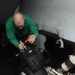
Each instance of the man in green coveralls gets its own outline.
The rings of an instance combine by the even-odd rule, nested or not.
[[[20,12],[15,12],[14,15],[9,18],[6,22],[6,33],[9,40],[15,47],[21,50],[22,49],[23,51],[24,47],[21,43],[20,44],[18,38],[26,37],[30,38],[28,40],[28,42],[32,44],[36,39],[37,37],[38,39],[39,34],[36,24],[33,19],[29,16],[25,14],[23,14]]]

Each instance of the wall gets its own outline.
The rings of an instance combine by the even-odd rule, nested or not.
[[[24,13],[29,14],[33,19],[34,17],[34,19],[39,26],[39,29],[43,29],[59,35],[61,37],[68,40],[75,42],[75,32],[74,34],[75,30],[75,0],[23,0],[22,5],[21,3],[20,11],[22,11]]]
[[[5,24],[6,20],[11,16],[12,16],[18,5],[20,4],[21,0],[0,0],[0,26],[1,28],[1,24]]]

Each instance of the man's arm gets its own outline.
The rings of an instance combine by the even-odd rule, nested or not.
[[[36,38],[38,38],[39,34],[38,29],[35,22],[32,18],[29,18],[29,28],[32,34],[35,35]]]
[[[28,17],[28,22],[27,20],[31,34],[29,37],[29,40],[27,40],[31,43],[33,43],[36,39],[37,37],[38,39],[39,34],[38,29],[35,22],[34,21],[31,17]]]
[[[9,40],[15,47],[19,48],[19,43],[15,36],[15,35],[10,26],[10,24],[13,24],[9,22],[6,22],[6,33]]]

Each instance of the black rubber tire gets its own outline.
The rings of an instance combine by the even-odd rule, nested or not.
[[[25,67],[22,72],[23,72],[27,75],[48,75],[45,69],[43,68],[42,68],[39,70],[35,72],[32,71],[29,67]],[[21,73],[21,75],[22,75],[22,74]]]

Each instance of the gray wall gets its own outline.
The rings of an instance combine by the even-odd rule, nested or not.
[[[75,32],[74,34],[75,30],[75,0],[23,0],[22,6],[21,6],[20,10],[24,13],[28,14],[34,18],[36,22],[39,26],[39,27],[43,29],[54,33],[59,35],[59,36],[68,40],[73,41],[75,42]]]

